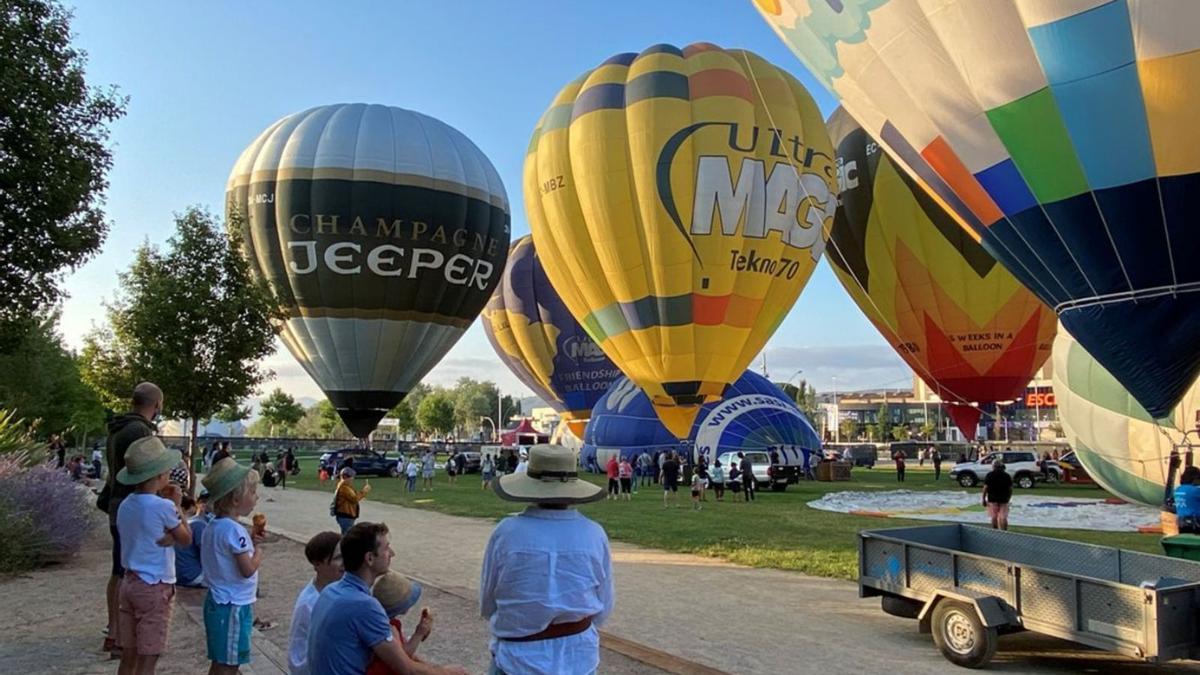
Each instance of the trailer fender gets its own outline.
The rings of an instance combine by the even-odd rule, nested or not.
[[[919,626],[920,632],[926,634],[930,632],[930,624],[934,608],[942,601],[947,599],[960,601],[973,607],[984,627],[991,628],[1000,628],[1008,625],[1010,621],[1004,604],[1001,599],[995,596],[959,589],[938,589],[926,603],[918,615]]]

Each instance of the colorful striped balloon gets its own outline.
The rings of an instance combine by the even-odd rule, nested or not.
[[[900,170],[841,107],[829,119],[829,129],[837,152],[841,201],[830,241],[829,262],[850,296],[907,364],[950,406],[949,414],[970,441],[974,439],[981,412],[976,404],[1010,400],[1022,396],[1029,381],[1049,356],[1056,325],[1054,314],[955,223],[952,217]]]
[[[682,48],[658,44],[638,54],[618,54],[563,88],[536,126],[525,163],[524,194],[533,237],[549,278],[573,314],[615,363],[650,396],[667,428],[686,438],[700,405],[720,398],[726,386],[740,376],[788,312],[820,259],[836,206],[832,152],[822,119],[812,98],[794,78],[750,52],[724,50],[707,43]]]
[[[1195,427],[1195,410],[1200,410],[1200,382],[1189,388],[1180,403],[1167,418],[1156,420],[1061,326],[1053,346],[1053,384],[1060,422],[1067,439],[1091,477],[1108,490],[1126,500],[1157,506],[1162,503],[1170,453],[1183,439],[1183,430]]]
[[[547,278],[531,237],[525,236],[512,243],[502,280],[482,314],[483,329],[494,349],[511,371],[538,396],[560,413],[574,434],[581,439],[593,406],[606,392],[611,382],[622,376],[621,372],[587,334],[571,314]]]
[[[383,417],[442,358],[475,319],[501,278],[510,237],[509,205],[501,179],[486,156],[460,132],[435,119],[413,111],[380,105],[346,104],[317,107],[282,118],[263,131],[240,156],[230,176],[226,194],[229,222],[240,224],[252,270],[275,287],[288,314],[281,336],[283,343],[325,393],[352,433],[365,438]]]
[[[1022,282],[1055,310],[1063,324],[1155,417],[1166,417],[1200,372],[1200,229],[1194,225],[1200,196],[1200,123],[1200,3],[1189,0],[988,0],[952,2],[921,0],[754,0],[760,12],[809,69],[835,93],[852,116]]]

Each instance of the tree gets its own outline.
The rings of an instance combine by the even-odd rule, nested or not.
[[[911,433],[910,429],[906,426],[898,425],[892,427],[890,433],[892,440],[897,441],[902,441],[906,440],[910,437]]]
[[[389,411],[388,416],[396,419],[398,435],[401,436],[418,431],[419,427],[416,417],[416,413],[410,401],[406,398]]]
[[[854,419],[846,418],[839,421],[839,435],[841,440],[848,441],[856,440],[859,432],[859,425]]]
[[[296,424],[304,417],[305,409],[294,398],[277,387],[265,398],[260,402],[260,416],[266,420],[271,428],[272,436],[282,433],[289,433]]]
[[[815,388],[808,384],[806,380],[801,380],[798,386],[787,383],[776,383],[780,388],[797,406],[804,415],[810,420],[816,420],[821,414]]]
[[[273,352],[277,327],[284,316],[266,283],[253,279],[248,264],[242,254],[238,223],[232,223],[224,233],[208,211],[194,206],[175,218],[175,232],[164,251],[146,244],[137,249],[131,268],[119,275],[121,285],[116,299],[107,307],[112,340],[104,345],[94,340],[88,345],[96,362],[129,369],[122,373],[101,372],[124,382],[150,380],[162,387],[166,416],[192,420],[187,454],[192,452],[199,420],[210,418],[228,403],[249,397],[270,374],[258,364]],[[103,382],[99,389],[108,390],[112,382]]]
[[[240,406],[236,404],[227,404],[213,414],[212,418],[227,424],[231,424],[242,421],[249,418],[252,412],[249,406]]]
[[[102,405],[96,394],[81,378],[81,362],[65,347],[57,329],[59,314],[53,313],[41,317],[20,337],[15,339],[9,352],[0,356],[0,408],[16,412],[19,417],[38,421],[37,433],[42,436],[54,433],[62,434],[79,446],[85,444],[88,436],[102,431],[105,417]]]
[[[448,434],[455,426],[455,407],[453,398],[446,390],[437,389],[423,398],[417,409],[417,421],[423,432],[443,435]]]
[[[892,421],[890,408],[886,402],[881,403],[876,415],[876,420],[878,435],[878,440],[882,441],[891,437]]]
[[[931,420],[925,420],[920,428],[921,437],[925,440],[934,440],[934,436],[937,430],[936,424]]]
[[[63,271],[77,268],[99,251],[108,229],[102,205],[112,160],[107,125],[123,115],[127,100],[111,88],[102,91],[89,86],[85,78],[86,53],[71,46],[70,13],[49,0],[10,0],[4,3],[0,23],[0,351],[8,351],[22,334],[37,322],[30,319],[61,298]]]
[[[352,436],[334,407],[326,398],[311,407],[306,414],[306,419],[309,413],[313,413],[320,435],[326,438],[343,438],[348,439]]]

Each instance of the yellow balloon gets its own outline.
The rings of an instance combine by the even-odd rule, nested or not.
[[[535,128],[524,167],[525,204],[535,243],[549,279],[572,313],[611,359],[649,395],[666,427],[685,439],[700,405],[720,398],[726,386],[743,373],[794,303],[822,255],[836,208],[835,170],[831,143],[816,103],[795,78],[752,53],[700,43],[680,49],[666,44],[614,56],[562,89]]]

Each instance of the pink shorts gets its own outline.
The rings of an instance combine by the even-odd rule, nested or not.
[[[130,649],[141,655],[160,655],[166,651],[175,590],[175,586],[169,583],[147,584],[134,573],[128,571],[119,586],[119,613],[117,643],[122,649]]]
[[[1007,519],[1009,515],[1009,503],[993,503],[989,502],[987,505],[987,513],[990,518],[1000,518]]]

